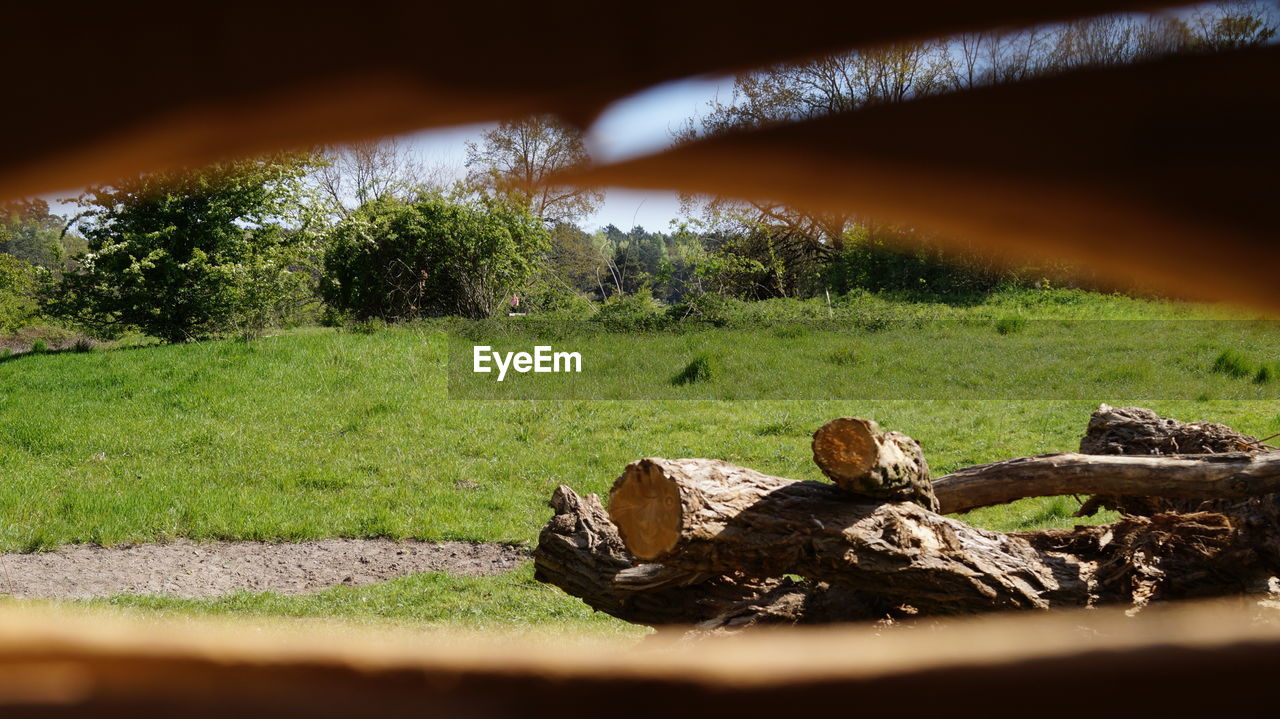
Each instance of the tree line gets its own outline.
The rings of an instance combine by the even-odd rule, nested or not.
[[[489,317],[516,306],[523,311],[593,313],[623,302],[680,304],[708,296],[746,300],[813,297],[861,290],[966,295],[1005,284],[1040,280],[1060,268],[1003,268],[964,252],[941,255],[919,231],[858,216],[817,213],[773,203],[693,196],[682,197],[684,219],[661,231],[612,226],[589,232],[580,225],[602,205],[602,192],[548,185],[543,179],[590,162],[581,131],[548,117],[503,122],[467,145],[466,176],[456,180],[429,170],[400,142],[366,143],[236,161],[199,169],[150,173],[87,189],[74,201],[75,215],[56,216],[42,199],[0,204],[0,332],[49,317],[104,337],[137,330],[171,343],[310,321],[397,320],[446,315]],[[676,143],[727,132],[1098,65],[1135,62],[1172,53],[1222,51],[1268,43],[1276,37],[1275,15],[1263,4],[1234,2],[1180,14],[1108,16],[1044,28],[970,34],[931,42],[903,43],[767,68],[735,76],[731,99],[717,100],[673,135]]]

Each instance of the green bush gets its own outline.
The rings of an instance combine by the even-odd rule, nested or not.
[[[659,329],[667,324],[668,316],[661,303],[655,300],[647,288],[643,287],[634,294],[612,297],[600,306],[599,312],[592,317],[592,321],[610,331],[649,331]]]
[[[0,254],[0,333],[11,333],[31,324],[38,316],[37,306],[33,296],[36,286],[35,268],[22,260],[5,254]]]
[[[846,239],[846,248],[835,254],[822,270],[823,282],[832,292],[841,294],[860,289],[875,292],[902,292],[941,297],[958,297],[988,293],[1000,287],[1017,281],[1016,273],[1003,269],[976,253],[945,253],[937,249],[914,248],[898,242],[890,235],[886,237],[851,237]]]
[[[399,320],[447,315],[484,319],[505,310],[510,296],[522,288],[535,269],[537,257],[547,249],[550,237],[540,221],[521,209],[493,202],[458,202],[433,194],[409,203],[393,200],[380,200],[363,205],[337,227],[325,254],[321,293],[332,308],[357,319]]]
[[[744,302],[713,293],[700,293],[687,296],[667,310],[668,319],[677,322],[689,322],[702,323],[718,327],[734,325],[742,320]]]
[[[262,327],[273,321],[290,294],[303,291],[310,278],[298,268],[305,244],[305,234],[286,227],[283,219],[299,206],[300,183],[309,166],[306,156],[283,156],[216,165],[196,172],[176,171],[141,175],[110,186],[90,188],[78,201],[91,217],[84,231],[89,250],[73,258],[78,268],[49,283],[41,293],[48,313],[108,337],[133,329],[169,342],[199,339],[232,331]]]

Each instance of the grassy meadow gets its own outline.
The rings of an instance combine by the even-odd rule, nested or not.
[[[608,374],[636,387],[594,386],[585,396],[650,397],[646,399],[468,399],[449,384],[450,322],[347,330],[308,327],[261,338],[13,356],[0,360],[0,550],[37,552],[67,543],[150,542],[174,538],[290,541],[337,536],[510,542],[531,546],[550,512],[545,503],[557,484],[583,492],[605,492],[625,464],[642,456],[714,457],[798,479],[819,479],[807,446],[813,429],[836,415],[864,415],[920,439],[935,474],[1006,457],[1074,449],[1096,404],[1138,403],[1179,419],[1220,421],[1260,437],[1280,432],[1280,384],[1263,370],[1280,357],[1280,338],[1253,326],[1207,321],[1228,312],[1077,292],[1047,302],[1043,294],[1024,291],[961,307],[868,299],[861,315],[890,322],[809,332],[762,325],[699,329],[695,332],[595,333],[588,338],[595,353],[634,365]],[[533,582],[528,566],[499,577],[466,578],[420,575],[360,589],[337,588],[303,598],[244,594],[198,601],[129,597],[110,601],[118,606],[181,611],[354,617],[486,626],[503,623],[587,626],[604,631],[628,631],[556,590]],[[965,520],[997,531],[1072,526],[1077,499],[1038,498],[971,513]],[[940,358],[963,358],[965,377],[978,377],[981,391],[959,392]],[[833,389],[871,380],[903,392],[860,398]],[[703,355],[711,358],[709,375],[683,384],[672,379]],[[1036,398],[1036,383],[1053,381],[1059,399]],[[893,326],[905,317],[954,322]],[[1124,354],[1106,344],[1128,339]],[[652,342],[663,351],[631,351]],[[1061,349],[1065,361],[1045,356]]]

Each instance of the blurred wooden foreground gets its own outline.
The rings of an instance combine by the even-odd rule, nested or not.
[[[296,623],[157,619],[108,613],[10,607],[0,610],[0,711],[5,716],[100,716],[152,714],[187,716],[368,716],[383,712],[446,716],[648,717],[657,715],[762,716],[838,704],[860,714],[935,712],[953,716],[1214,715],[1266,706],[1273,701],[1273,672],[1280,663],[1280,621],[1255,605],[1237,602],[1151,608],[1136,620],[1116,611],[1099,610],[991,616],[892,628],[849,627],[757,632],[688,644],[654,636],[631,648],[600,640],[398,633]]]

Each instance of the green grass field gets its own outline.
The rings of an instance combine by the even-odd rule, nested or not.
[[[818,480],[808,449],[811,430],[837,415],[864,415],[922,440],[934,473],[1007,457],[1075,448],[1090,413],[1099,402],[1138,403],[1182,420],[1214,420],[1262,437],[1280,431],[1279,386],[1213,368],[1223,350],[1236,350],[1246,363],[1268,363],[1276,340],[1264,334],[1233,335],[1204,322],[1207,334],[1147,339],[1143,356],[1111,360],[1103,353],[1067,399],[476,400],[449,398],[446,332],[426,324],[365,332],[305,328],[248,342],[238,340],[11,357],[0,363],[0,549],[35,551],[73,542],[147,542],[169,538],[295,540],[335,536],[473,540],[531,544],[550,511],[544,503],[561,482],[580,492],[604,492],[626,463],[643,456],[713,456],[783,476]],[[925,387],[934,398],[946,387],[926,360],[971,346],[998,347],[976,355],[1017,368],[1035,364],[1056,326],[1067,332],[1071,323],[1041,323],[1003,333],[993,324],[1008,316],[1036,318],[1188,319],[1224,312],[1078,293],[1072,302],[1046,305],[1033,294],[998,298],[970,307],[911,305],[911,313],[974,321],[950,325],[951,338],[911,343],[920,354],[894,364],[877,359],[905,353],[906,329],[860,333],[851,364],[834,363],[828,334],[780,336],[776,328],[708,330],[665,338],[694,352],[750,347],[761,357],[807,357],[828,367],[823,383],[869,368],[884,386]],[[121,605],[209,612],[253,612],[305,616],[380,617],[412,622],[604,624],[574,600],[533,582],[527,567],[507,576],[463,580],[429,574],[362,589],[335,589],[309,598],[243,595],[211,601],[119,599]],[[1044,498],[973,512],[965,520],[999,531],[1073,525],[1074,498]],[[722,382],[726,396],[752,396],[743,383],[794,384],[795,371],[758,362],[688,386],[698,392]],[[662,365],[637,367],[634,375],[661,387],[662,396],[684,388],[669,381],[690,359],[672,352]],[[1104,375],[1110,366],[1134,393],[1117,397]],[[592,340],[628,344],[641,340],[619,333]],[[1073,386],[1060,370],[1055,381]]]

